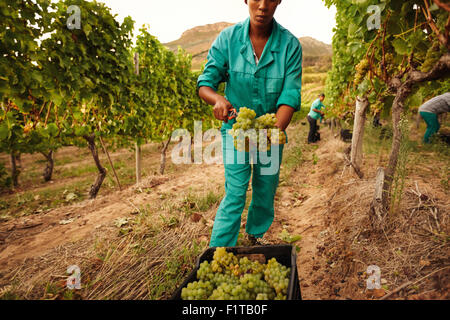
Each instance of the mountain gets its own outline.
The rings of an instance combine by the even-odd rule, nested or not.
[[[325,43],[315,39],[311,37],[305,36],[307,37],[300,37],[299,40],[302,45],[303,51],[303,55],[307,57],[333,56],[332,55],[332,46],[329,44],[325,44]]]
[[[165,44],[164,45],[174,52],[177,52],[179,46],[192,55],[192,67],[196,70],[200,69],[206,59],[208,51],[214,41],[222,30],[234,24],[231,23],[222,22],[195,27],[184,32],[179,39]],[[332,46],[317,40],[311,37],[302,37],[298,39],[302,44],[304,60],[304,67],[314,65],[320,61],[329,60],[331,63],[332,50]]]

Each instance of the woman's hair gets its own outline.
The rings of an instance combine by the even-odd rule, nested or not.
[[[320,97],[324,97],[325,99],[325,94],[324,93],[320,93],[319,96]]]

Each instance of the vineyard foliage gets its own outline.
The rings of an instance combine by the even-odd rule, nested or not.
[[[328,76],[326,86],[327,98],[330,106],[329,111],[332,116],[339,117],[354,109],[356,96],[367,96],[371,106],[371,113],[376,114],[381,112],[385,115],[389,114],[394,100],[395,92],[390,91],[389,84],[396,77],[403,79],[411,68],[424,72],[430,71],[433,66],[444,54],[448,52],[448,48],[441,42],[436,31],[442,36],[446,33],[446,24],[449,18],[449,12],[439,7],[431,1],[409,0],[405,1],[395,0],[323,0],[327,6],[335,5],[337,10],[335,33],[333,39],[333,66]],[[413,91],[404,105],[416,108],[423,102],[433,96],[449,91],[450,82],[448,77],[437,81],[428,81],[414,87]],[[426,19],[429,13],[432,18],[431,22]]]
[[[185,128],[193,132],[194,120],[203,120],[205,129],[215,126],[211,111],[196,95],[196,75],[191,70],[191,58],[180,50],[177,55],[167,49],[143,26],[134,46],[133,41],[134,21],[128,16],[120,24],[107,6],[97,1],[76,0],[53,2],[46,0],[9,0],[0,2],[0,98],[1,102],[0,123],[0,151],[13,155],[39,152],[47,154],[64,145],[86,146],[86,140],[95,146],[95,140],[101,136],[112,147],[129,147],[151,141],[156,142],[166,140],[176,128]],[[135,74],[134,53],[139,53],[139,74]],[[72,6],[79,8],[79,16],[74,16],[77,12]],[[79,29],[73,22],[80,21]],[[69,28],[71,22],[76,28]]]
[[[382,212],[389,208],[393,181],[396,174],[403,137],[401,130],[400,121],[408,111],[418,107],[424,100],[441,93],[448,92],[450,68],[450,41],[449,37],[450,27],[450,7],[437,0],[409,0],[405,1],[393,0],[324,0],[327,6],[335,5],[337,10],[335,33],[333,39],[333,67],[326,82],[326,91],[331,99],[330,107],[332,116],[341,117],[352,113],[357,96],[368,99],[372,113],[377,116],[391,114],[390,120],[393,132],[391,150],[383,181]],[[378,221],[384,220],[379,214]]]

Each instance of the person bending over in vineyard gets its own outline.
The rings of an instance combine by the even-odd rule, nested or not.
[[[314,143],[320,140],[319,134],[318,133],[318,129],[317,120],[322,119],[325,113],[321,110],[325,108],[326,107],[322,104],[325,98],[325,94],[321,93],[318,98],[312,103],[310,111],[307,117],[310,127],[309,133],[308,136],[308,143]]]
[[[257,117],[274,112],[277,120],[275,126],[284,131],[289,124],[295,111],[299,111],[301,102],[302,48],[298,39],[274,20],[275,11],[282,0],[245,0],[249,10],[249,18],[222,31],[210,49],[204,71],[198,79],[199,96],[207,103],[214,106],[213,111],[215,117],[223,122],[221,130],[225,177],[225,196],[221,202],[216,215],[210,241],[210,246],[236,246],[241,223],[241,216],[245,206],[249,181],[252,174],[252,201],[249,208],[246,226],[247,239],[252,245],[267,242],[261,239],[272,224],[274,217],[274,199],[279,180],[279,171],[284,145],[275,145],[266,155],[272,159],[272,154],[278,157],[277,174],[267,175],[262,172],[271,164],[263,164],[259,158],[253,165],[249,163],[246,152],[245,163],[241,164],[227,159],[236,159],[238,153],[243,153],[234,149],[233,140],[228,133],[236,119],[228,121],[228,114],[233,107],[239,112],[240,108],[246,107],[255,111]],[[218,84],[226,81],[225,97],[217,93]]]
[[[427,129],[424,136],[423,141],[425,143],[430,143],[431,136],[439,131],[440,125],[438,119],[439,114],[445,113],[450,111],[450,93],[446,93],[435,97],[424,103],[419,109],[420,116],[423,118],[427,125]]]

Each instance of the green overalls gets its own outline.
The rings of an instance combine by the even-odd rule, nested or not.
[[[431,136],[438,132],[440,128],[440,124],[439,123],[437,114],[428,112],[420,112],[421,117],[423,118],[427,125],[427,128],[425,134],[423,138],[423,142],[428,144],[430,141]]]
[[[302,48],[297,38],[281,26],[274,19],[272,33],[265,47],[258,64],[256,64],[253,50],[249,35],[250,19],[223,30],[213,44],[208,54],[208,60],[203,73],[198,79],[197,87],[207,86],[217,91],[220,82],[226,82],[225,96],[237,111],[242,107],[252,108],[258,117],[267,113],[276,113],[279,106],[287,105],[299,112],[301,100]],[[247,233],[259,238],[268,230],[274,219],[274,199],[279,179],[279,169],[282,158],[283,146],[275,146],[267,153],[268,162],[257,153],[257,159],[252,162],[249,153],[236,151],[233,144],[233,138],[227,133],[236,120],[232,120],[222,126],[223,155],[225,172],[225,196],[221,203],[217,212],[209,246],[236,246],[241,222],[241,216],[245,206],[247,189],[252,173],[252,201],[249,208],[246,226]]]

